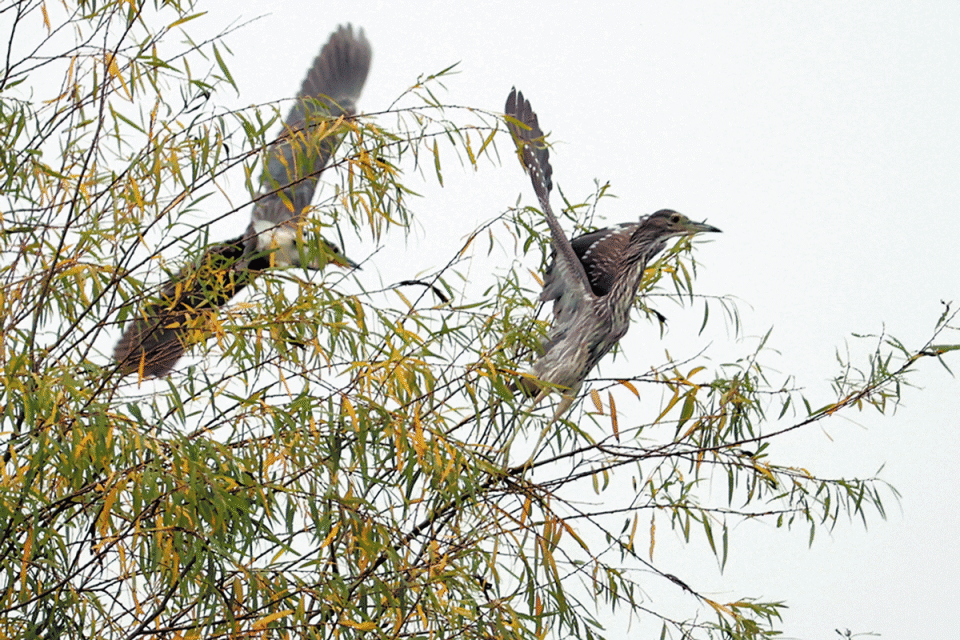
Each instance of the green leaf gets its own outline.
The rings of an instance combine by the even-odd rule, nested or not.
[[[237,92],[239,96],[239,90],[226,64],[223,59],[217,46],[214,44],[212,47],[215,58],[220,69],[224,75],[224,77]]]

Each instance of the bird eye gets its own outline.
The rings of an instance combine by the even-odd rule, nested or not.
[[[675,224],[679,224],[681,221],[681,217],[680,215],[675,213],[670,217],[670,221]]]

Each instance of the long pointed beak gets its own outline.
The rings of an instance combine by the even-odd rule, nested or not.
[[[325,246],[327,256],[327,260],[326,264],[330,264],[347,269],[361,269],[360,265],[344,255],[337,245],[321,237],[321,240]]]
[[[333,260],[333,264],[334,264],[345,269],[358,269],[363,271],[363,267],[358,264],[346,256],[338,256]]]
[[[333,264],[342,268],[346,268],[353,269],[362,270],[361,266],[342,254],[337,254],[329,261]]]
[[[722,232],[721,229],[705,223],[699,223],[691,221],[688,226],[689,233],[694,233],[715,232],[719,233]]]

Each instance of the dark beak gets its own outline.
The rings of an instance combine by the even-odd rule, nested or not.
[[[691,222],[688,227],[690,233],[696,233],[715,232],[719,233],[722,232],[721,229],[705,223],[701,223]]]
[[[335,254],[330,261],[333,264],[342,268],[362,270],[361,266],[342,254]]]

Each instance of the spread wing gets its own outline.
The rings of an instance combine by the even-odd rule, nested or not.
[[[371,64],[372,50],[361,28],[356,35],[349,24],[334,32],[315,60],[304,81],[296,102],[285,120],[285,130],[281,140],[270,148],[261,185],[261,195],[255,204],[250,227],[247,232],[248,250],[257,250],[257,236],[264,230],[293,221],[298,221],[312,201],[319,176],[329,161],[342,137],[335,131],[321,128],[339,117],[353,115]]]
[[[522,162],[530,175],[540,205],[550,229],[555,254],[541,298],[545,301],[555,300],[554,309],[558,327],[565,327],[577,310],[590,306],[582,304],[586,300],[592,300],[594,294],[585,270],[574,248],[564,233],[550,207],[549,194],[552,187],[552,168],[549,163],[549,154],[538,120],[528,100],[524,99],[522,93],[512,89],[506,104],[505,113],[508,117],[507,125],[521,154]],[[509,117],[521,123],[511,122]]]
[[[612,288],[617,276],[615,259],[625,254],[632,234],[638,227],[639,223],[621,223],[614,226],[597,230],[577,237],[571,240],[571,245],[584,268],[594,294],[599,297],[606,295]],[[549,282],[553,265],[548,270],[545,281]]]
[[[250,227],[242,237],[209,246],[198,263],[185,266],[178,275],[163,285],[155,301],[146,303],[129,323],[115,349],[114,356],[124,374],[140,371],[146,376],[160,376],[170,372],[191,340],[187,326],[200,326],[203,313],[214,313],[250,282],[265,259],[246,259],[253,252],[265,249],[257,246],[257,224],[270,228],[298,219],[312,200],[319,175],[330,159],[339,141],[339,135],[309,136],[309,128],[343,115],[352,115],[369,70],[372,54],[370,46],[361,29],[355,36],[351,27],[339,27],[324,46],[307,74],[296,103],[287,117],[284,138],[270,148],[261,190],[264,195],[255,203]]]

